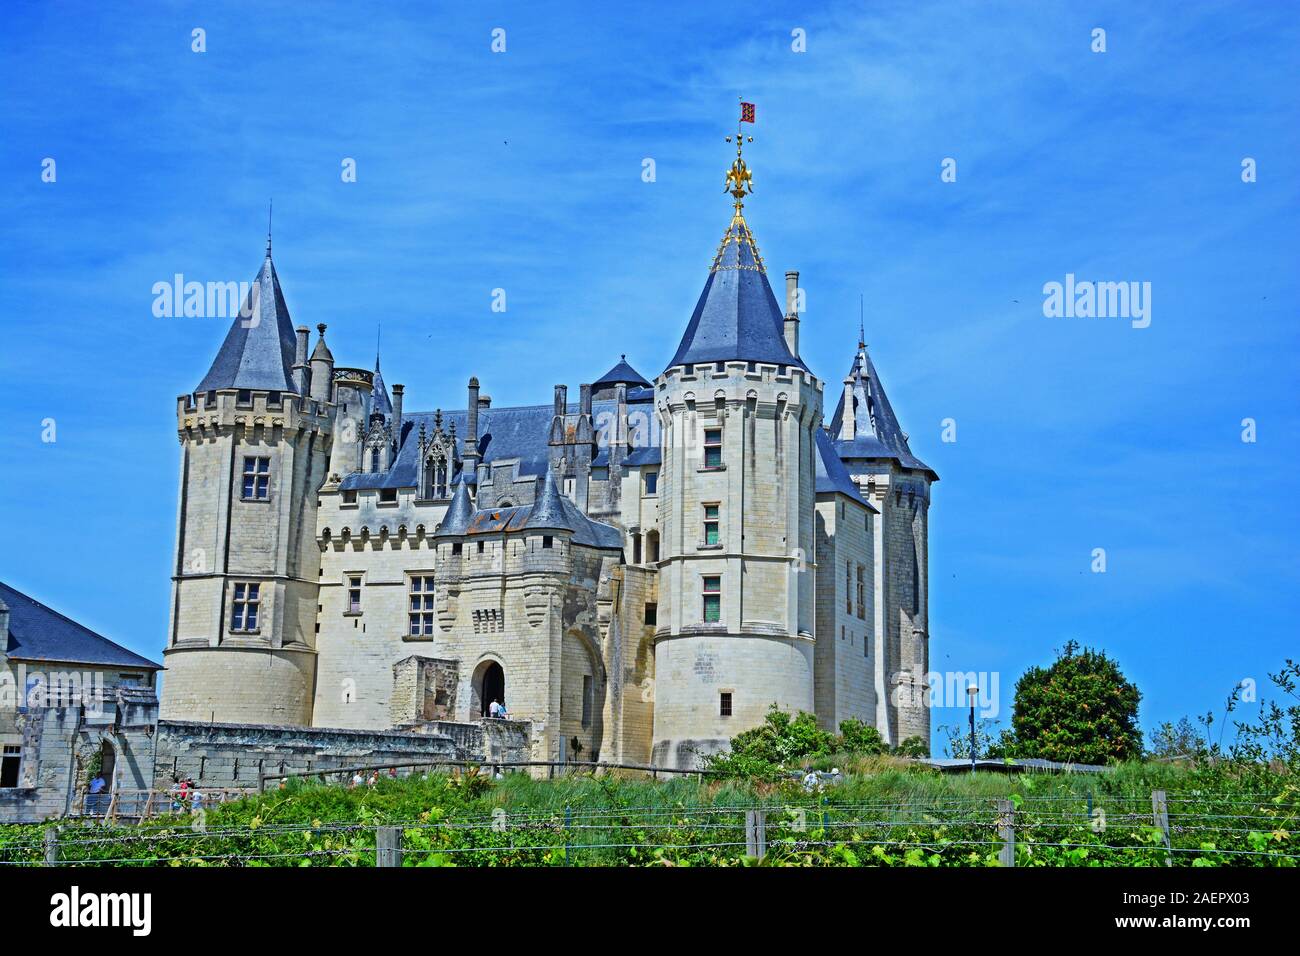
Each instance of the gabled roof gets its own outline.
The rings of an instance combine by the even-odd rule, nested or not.
[[[261,268],[210,369],[196,390],[200,392],[226,388],[252,389],[293,392],[292,368],[295,354],[295,333],[269,250]]]
[[[616,365],[593,383],[593,389],[599,390],[603,386],[610,386],[621,384],[630,386],[649,387],[651,383],[627,363],[625,353]]]
[[[816,494],[831,493],[840,493],[863,505],[871,511],[878,513],[879,509],[862,498],[858,488],[837,454],[830,437],[824,428],[818,426],[815,430],[815,441],[817,452],[815,460],[815,490]]]
[[[703,290],[677,350],[668,367],[690,364],[732,360],[741,360],[806,368],[801,360],[791,354],[784,337],[784,316],[769,285],[761,256],[745,221],[738,208],[718,250]]]
[[[911,452],[906,434],[902,431],[865,346],[860,346],[849,375],[854,406],[846,411],[843,392],[831,421],[830,434],[837,454],[843,460],[885,459],[897,461],[901,467],[926,472],[932,480],[938,480],[938,474]],[[844,429],[846,415],[851,417],[851,429]]]
[[[56,663],[70,663],[160,671],[162,667],[94,632],[30,597],[0,582],[0,599],[9,609],[9,634],[5,654],[12,659]]]

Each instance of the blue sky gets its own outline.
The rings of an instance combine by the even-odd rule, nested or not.
[[[225,333],[226,320],[153,317],[151,287],[179,272],[199,281],[252,280],[263,254],[268,196],[275,196],[275,258],[294,323],[323,323],[341,364],[368,364],[382,322],[385,379],[406,384],[408,408],[459,407],[471,373],[499,405],[547,403],[552,383],[591,381],[623,354],[651,378],[673,354],[730,213],[721,185],[739,95],[757,104],[749,219],[773,277],[797,267],[808,295],[801,351],[827,385],[827,420],[856,342],[860,294],[871,352],[915,451],[940,472],[930,519],[932,668],[999,672],[1005,716],[1016,676],[1072,639],[1110,651],[1143,691],[1143,725],[1217,708],[1235,682],[1273,670],[1298,648],[1297,281],[1300,26],[1285,3],[989,3],[695,4],[579,9],[522,3],[464,7],[253,4],[161,4],[146,14],[109,13],[101,3],[5,4],[0,41],[0,437],[0,578],[140,652],[157,656],[165,644],[178,460],[173,401],[200,380]],[[1152,283],[1152,321],[1044,318],[1042,286],[1065,278]],[[508,312],[491,312],[491,289],[507,289]],[[1258,182],[1241,182],[1242,158],[1257,160]],[[957,182],[939,181],[944,158],[957,159]],[[357,183],[340,181],[344,157],[357,160]],[[1106,29],[1106,53],[1090,51],[1092,28]],[[1107,573],[1089,571],[1097,547],[1107,549]],[[44,158],[56,159],[57,182],[40,181]],[[506,29],[506,53],[490,52],[495,27]],[[193,28],[206,30],[206,53],[191,52]],[[1246,417],[1257,420],[1258,441],[1240,440]],[[957,442],[940,441],[945,418],[957,421]],[[791,51],[793,29],[806,30],[807,52]],[[656,182],[641,181],[645,157],[656,160]],[[46,418],[57,422],[57,441],[41,441]]]

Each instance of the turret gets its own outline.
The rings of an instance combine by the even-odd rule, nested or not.
[[[784,334],[784,317],[771,289],[761,255],[742,212],[752,175],[738,153],[728,176],[735,209],[679,348],[655,384],[663,453],[658,493],[661,540],[653,742],[653,763],[693,767],[699,754],[724,749],[735,734],[762,724],[769,705],[813,713],[815,600],[813,576],[815,493],[815,431],[821,423],[821,383],[808,371]],[[707,670],[693,663],[708,660]]]
[[[255,284],[196,393],[179,397],[177,407],[181,462],[171,616],[161,714],[172,720],[304,725],[311,723],[315,667],[314,643],[320,552],[315,539],[316,493],[326,476],[334,425],[331,411],[284,398],[306,388],[329,388],[333,360],[322,343],[307,383],[306,329],[295,332],[268,249]]]
[[[310,396],[313,400],[320,402],[332,402],[332,394],[334,359],[325,342],[324,336],[327,326],[321,322],[317,327],[319,338],[310,360],[311,375]]]

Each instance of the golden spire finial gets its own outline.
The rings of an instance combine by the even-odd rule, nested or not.
[[[737,215],[739,215],[746,195],[752,193],[752,172],[743,159],[743,145],[745,141],[753,142],[752,136],[744,137],[741,133],[740,123],[755,121],[754,104],[746,103],[742,100],[737,132],[735,139],[737,150],[736,157],[726,175],[723,188],[734,197]],[[726,142],[732,142],[732,136],[726,136]]]

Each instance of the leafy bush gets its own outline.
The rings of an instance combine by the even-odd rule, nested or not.
[[[1079,648],[1075,642],[1069,642],[1052,666],[1031,668],[1017,681],[1012,721],[1012,736],[1006,742],[1014,752],[1009,756],[1034,757],[1058,761],[1103,764],[1137,758],[1142,752],[1142,738],[1136,722],[1140,693],[1135,685],[1126,679],[1115,662],[1103,652]]]

